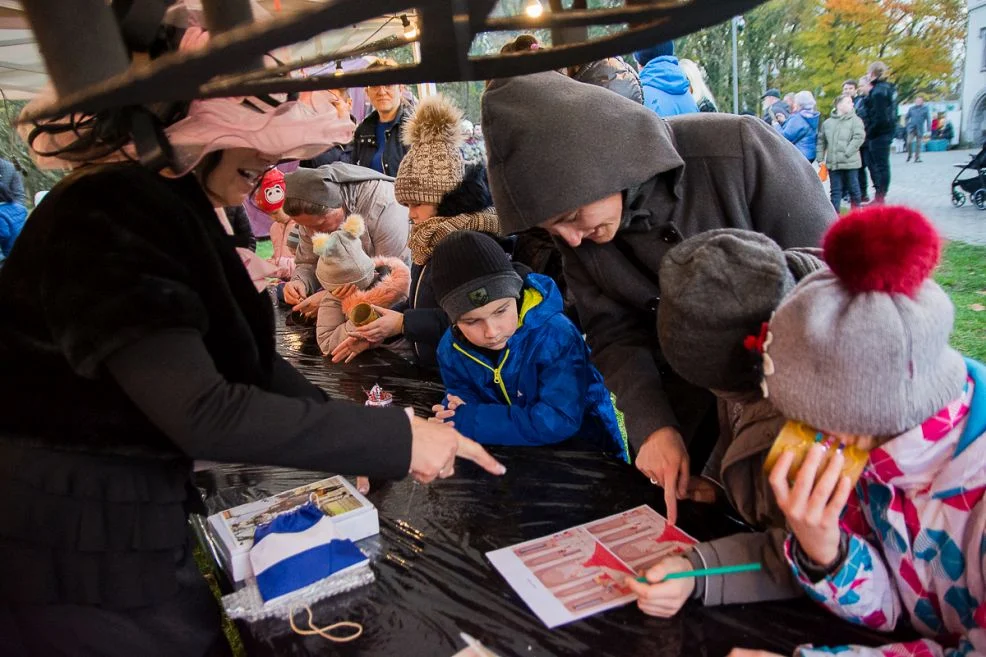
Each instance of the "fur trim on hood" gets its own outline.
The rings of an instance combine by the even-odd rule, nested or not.
[[[437,216],[452,217],[462,214],[473,213],[493,207],[493,199],[489,188],[486,169],[482,163],[475,163],[466,166],[463,179],[459,185],[443,197],[437,208]]]
[[[383,256],[373,258],[374,265],[378,271],[382,268],[387,268],[386,273],[381,274],[371,286],[365,290],[359,290],[342,300],[341,305],[343,311],[347,317],[353,308],[360,303],[366,303],[378,306],[389,307],[406,299],[409,293],[411,276],[409,268],[398,258]]]

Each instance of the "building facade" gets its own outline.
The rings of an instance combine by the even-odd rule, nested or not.
[[[986,139],[986,0],[968,0],[968,28],[966,48],[965,68],[963,72],[962,93],[963,122],[960,129],[962,141],[979,147]]]

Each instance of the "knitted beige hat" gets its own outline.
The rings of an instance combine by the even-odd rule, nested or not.
[[[459,185],[464,176],[464,163],[460,148],[462,136],[458,126],[463,114],[450,100],[440,94],[422,99],[414,114],[406,123],[401,139],[409,148],[401,163],[396,177],[394,190],[397,201],[403,205],[422,204],[440,204],[443,197]]]

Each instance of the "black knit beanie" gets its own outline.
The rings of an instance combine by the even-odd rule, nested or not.
[[[499,299],[519,297],[523,282],[520,276],[515,272],[507,255],[496,241],[488,235],[473,231],[455,231],[442,240],[435,248],[429,265],[434,293],[442,308],[453,322],[465,313]]]

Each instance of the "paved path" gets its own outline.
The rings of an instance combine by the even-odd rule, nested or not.
[[[906,162],[906,154],[891,154],[891,182],[887,202],[908,205],[921,211],[933,221],[947,239],[986,245],[986,210],[981,211],[970,200],[962,207],[956,208],[951,205],[951,181],[959,170],[953,164],[966,162],[978,151],[963,150],[959,151],[922,153],[922,163]],[[971,169],[963,174],[963,178],[975,175]]]

